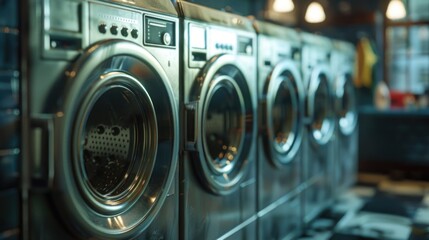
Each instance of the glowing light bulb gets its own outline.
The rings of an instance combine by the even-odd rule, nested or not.
[[[401,19],[405,17],[406,16],[406,12],[405,7],[402,1],[400,0],[391,0],[389,3],[386,13],[386,15],[389,19],[394,20]]]
[[[282,13],[287,12],[291,12],[294,8],[294,4],[292,0],[275,0],[273,4],[273,10],[276,12],[280,12]]]
[[[312,2],[308,7],[305,16],[305,20],[310,23],[318,23],[323,22],[326,18],[326,16],[323,8],[321,4],[317,2]]]

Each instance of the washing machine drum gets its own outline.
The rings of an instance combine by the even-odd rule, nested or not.
[[[336,80],[335,85],[335,94],[337,119],[340,132],[342,135],[347,136],[353,133],[356,128],[358,115],[357,113],[356,92],[353,83],[352,76],[349,72],[339,76]]]
[[[54,188],[64,194],[53,194],[61,214],[79,230],[79,237],[114,238],[127,238],[138,236],[151,222],[162,205],[174,176],[178,147],[178,128],[177,105],[166,75],[153,56],[139,46],[129,42],[107,41],[96,44],[78,58],[67,72],[65,90],[55,122],[55,169]]]
[[[329,67],[322,65],[320,65],[313,70],[311,76],[308,87],[307,102],[307,115],[310,119],[309,128],[311,142],[318,146],[319,145],[324,145],[329,142],[333,134],[335,128],[334,113],[333,88],[329,73]]]
[[[270,155],[270,159],[274,165],[281,167],[287,165],[296,155],[301,145],[302,140],[303,118],[303,113],[304,99],[303,84],[299,72],[295,63],[289,60],[285,60],[275,67],[266,82],[264,88],[265,103],[263,109],[264,140],[266,152]]]
[[[198,132],[196,142],[197,149],[194,155],[196,159],[195,164],[197,174],[206,188],[216,194],[227,194],[235,190],[243,180],[249,167],[249,152],[255,136],[256,126],[254,119],[254,110],[249,87],[243,74],[235,65],[235,59],[231,56],[223,55],[208,63],[201,72],[201,75],[196,79],[202,79],[203,84],[196,80],[197,86],[193,94],[193,98],[198,101],[198,110],[196,114],[196,127],[195,131]]]

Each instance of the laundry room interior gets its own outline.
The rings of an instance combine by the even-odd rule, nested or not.
[[[352,240],[356,239],[429,240],[429,0],[75,0],[0,0],[0,240],[35,239],[217,239]]]

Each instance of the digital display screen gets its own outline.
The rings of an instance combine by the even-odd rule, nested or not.
[[[206,32],[204,27],[194,25],[190,25],[189,37],[190,41],[190,46],[191,48],[206,49]]]

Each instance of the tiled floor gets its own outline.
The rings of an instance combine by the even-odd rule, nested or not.
[[[404,240],[429,240],[429,182],[406,181],[404,180],[397,181],[391,180],[384,176],[360,174],[358,185],[339,198],[333,206],[312,222],[301,239],[334,240],[375,239]]]

